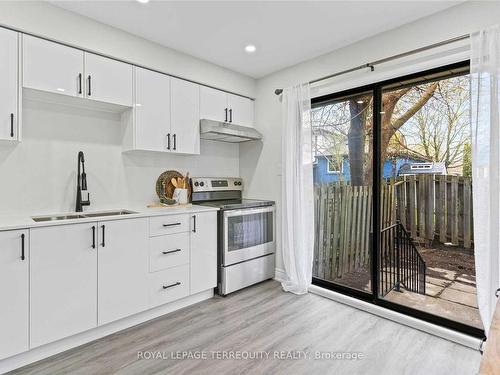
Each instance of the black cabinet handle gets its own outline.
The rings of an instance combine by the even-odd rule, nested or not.
[[[105,247],[105,225],[102,225],[102,247]]]
[[[14,115],[12,112],[10,115],[10,123],[11,127],[10,132],[10,137],[14,137]]]
[[[176,134],[173,134],[173,150],[176,150]]]
[[[196,215],[193,215],[193,230],[192,230],[195,234],[196,232]]]
[[[163,285],[163,289],[166,289],[180,285],[181,285],[181,282],[177,282],[169,285]]]
[[[229,116],[229,121],[231,124],[232,120],[232,109],[230,109],[229,112],[230,118]]]
[[[87,95],[90,96],[91,96],[91,76],[89,75],[87,79],[88,85]]]
[[[162,251],[163,256],[164,255],[167,255],[173,253],[179,252],[182,250],[180,249],[176,249],[174,250],[166,251]]]
[[[95,234],[96,236],[95,230],[96,232],[96,227],[94,226],[92,226],[92,248],[95,249],[96,245],[96,239]]]
[[[82,94],[82,75],[83,74],[79,73],[78,78],[78,94]]]
[[[228,108],[225,108],[225,122],[229,121],[228,120]]]
[[[171,144],[170,137],[170,133],[168,133],[167,136],[167,149],[170,150]]]
[[[21,260],[25,260],[25,233],[21,234]]]
[[[179,222],[175,223],[167,224],[163,224],[163,227],[169,227],[181,225],[181,223]]]

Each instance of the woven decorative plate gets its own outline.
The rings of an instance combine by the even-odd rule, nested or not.
[[[177,171],[173,170],[169,170],[162,173],[158,178],[156,184],[156,193],[160,199],[168,198],[172,198],[175,187],[172,185],[171,180],[173,178],[183,178],[183,175]],[[188,197],[192,196],[191,195],[192,189],[189,183],[187,187],[188,191]]]

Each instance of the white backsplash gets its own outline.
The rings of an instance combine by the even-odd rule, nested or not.
[[[165,170],[173,169],[183,173],[189,171],[191,176],[239,176],[239,145],[207,141],[201,141],[201,155],[180,155],[146,152],[122,153],[122,136],[123,128],[118,115],[114,114],[39,102],[25,101],[23,105],[23,141],[16,146],[0,143],[0,215],[19,214],[38,214],[73,211],[75,202],[76,184],[77,152],[81,150],[85,155],[85,165],[91,205],[87,210],[110,208],[126,208],[132,205],[146,205],[156,200],[155,183],[158,176]]]

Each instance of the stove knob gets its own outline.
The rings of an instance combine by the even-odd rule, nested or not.
[[[236,181],[234,181],[234,185],[237,186],[238,184],[238,182]]]
[[[197,181],[193,184],[196,186],[200,185],[199,184]]]
[[[239,180],[238,185],[241,186],[242,184],[241,180],[240,182]]]
[[[204,186],[204,182],[203,181],[198,184],[202,187]]]

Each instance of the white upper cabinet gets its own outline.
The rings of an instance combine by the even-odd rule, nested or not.
[[[147,276],[148,272],[148,219],[144,218],[98,222],[98,324],[102,325],[127,316],[135,314],[148,308]]]
[[[23,86],[29,88],[61,94],[76,97],[82,97],[84,88],[83,76],[84,74],[84,52],[80,50],[27,35],[23,35]]]
[[[0,48],[2,52],[0,55],[0,80],[2,83],[2,88],[0,91],[0,140],[18,140],[18,49],[18,33],[5,29],[0,29]]]
[[[239,125],[247,126],[252,127],[254,123],[254,103],[252,100],[242,97],[236,95],[228,94],[229,122]]]
[[[31,339],[31,348],[35,347],[79,333],[97,326],[97,222],[35,228],[31,228],[30,233],[31,246],[30,281]]]
[[[175,78],[171,78],[171,116],[172,152],[192,154],[200,154],[200,134],[199,130],[200,108],[200,86],[193,83]]]
[[[168,151],[168,141],[171,121],[170,116],[170,77],[166,75],[137,67],[135,67],[135,121],[133,134],[129,134],[135,138],[131,149],[158,151]]]
[[[0,301],[2,301],[0,312],[0,359],[8,357],[22,352],[28,350],[29,346],[29,247],[28,230],[12,231],[0,232]]]
[[[216,121],[221,121],[225,122],[229,121],[228,114],[227,97],[227,93],[209,87],[201,86],[200,89],[200,119],[208,119]]]
[[[103,102],[132,107],[133,103],[133,69],[132,65],[104,57],[85,52],[85,95],[87,98]]]
[[[254,120],[254,102],[251,100],[240,96],[227,93],[215,89],[202,86],[200,90],[200,118],[231,123],[238,125],[253,126]]]
[[[143,150],[192,154],[199,154],[200,150],[199,117],[199,85],[135,66],[135,114],[133,124],[129,124],[125,136],[125,150]]]

